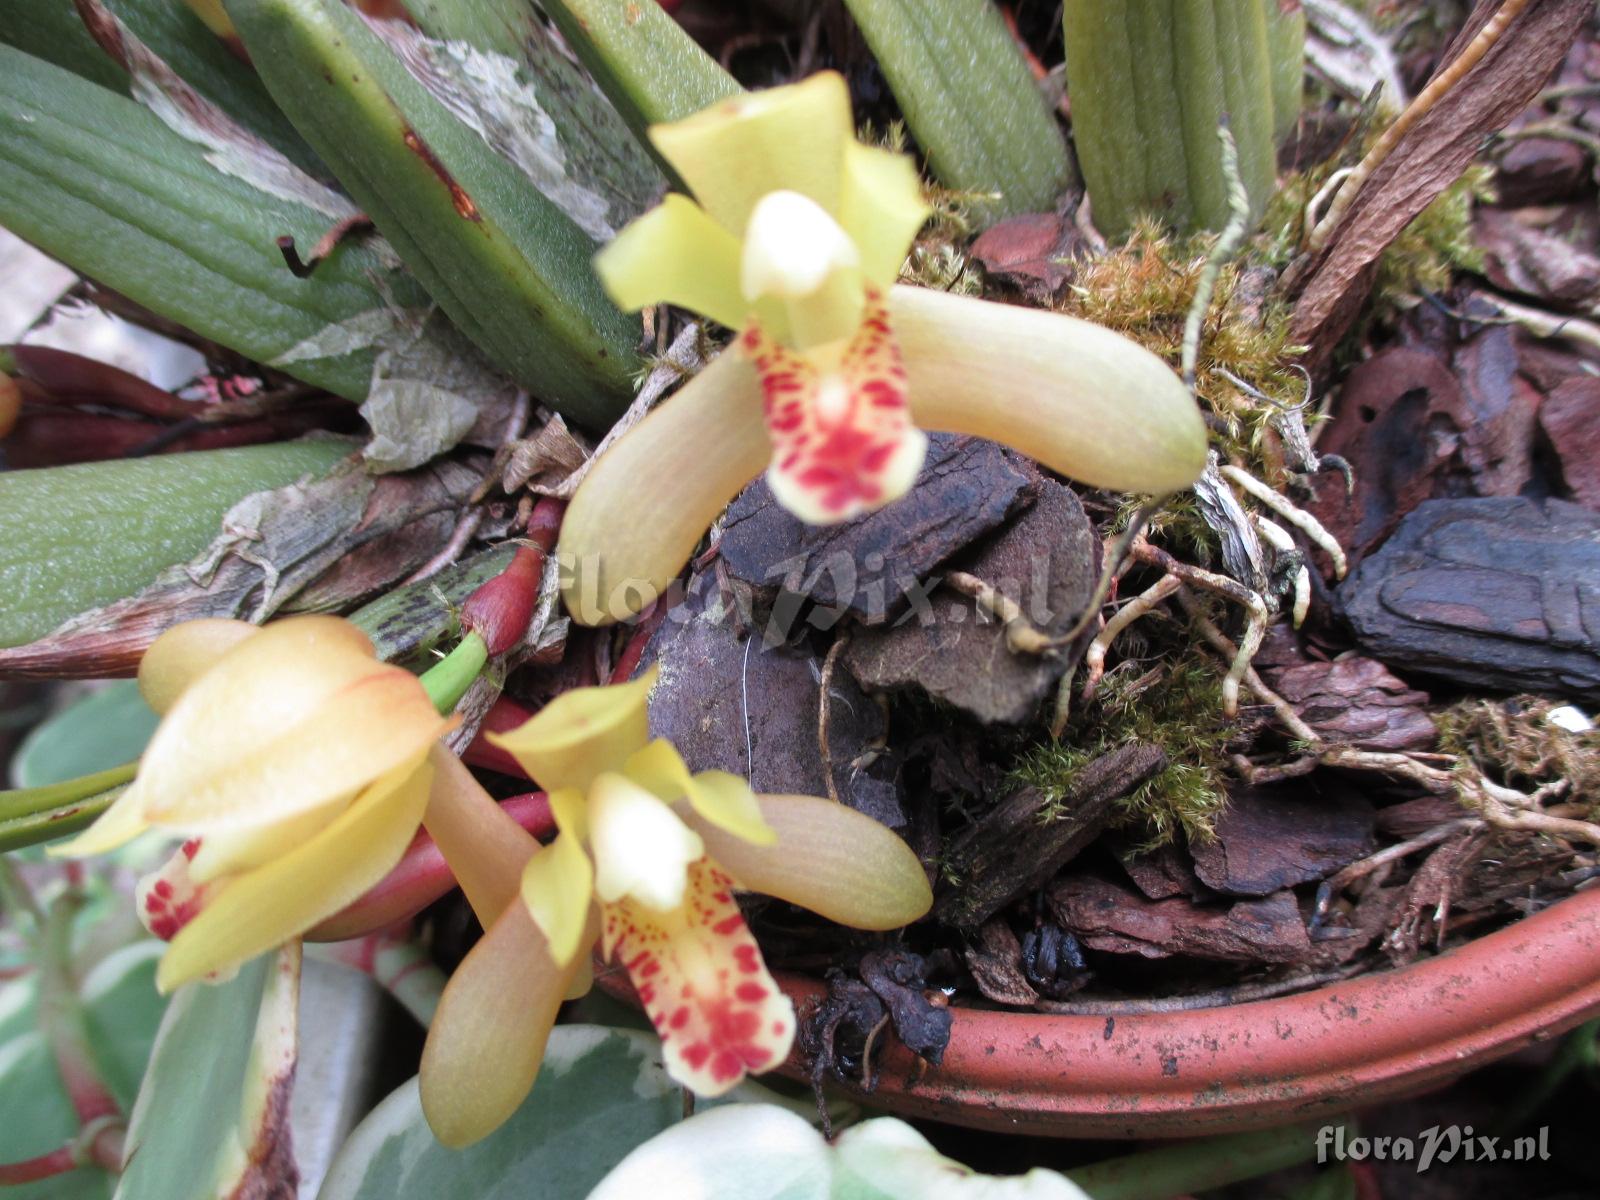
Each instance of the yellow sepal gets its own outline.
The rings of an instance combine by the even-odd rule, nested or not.
[[[397,864],[415,833],[428,800],[433,771],[422,753],[373,782],[343,813],[299,847],[272,862],[227,881],[173,940],[158,968],[157,986],[163,993],[214,972],[228,970],[299,935],[360,897]]]
[[[488,733],[488,741],[510,753],[539,785],[551,793],[572,787],[583,792],[598,774],[616,770],[648,740],[648,697],[658,675],[654,667],[631,683],[573,689],[562,694],[517,729],[501,734]]]
[[[625,311],[636,311],[657,303],[669,303],[696,312],[735,330],[742,325],[747,305],[739,289],[741,243],[688,198],[670,193],[662,204],[627,226],[594,260],[595,271],[615,303]]]
[[[585,827],[585,802],[582,794],[569,788],[550,793],[549,800],[560,833],[550,845],[530,858],[522,873],[521,898],[531,917],[546,939],[552,959],[562,968],[568,966],[584,947],[583,940],[593,893],[594,868],[583,846]]]
[[[800,83],[734,97],[679,122],[651,127],[650,140],[690,188],[708,213],[733,234],[742,236],[751,211],[765,194],[781,190],[799,192],[831,211],[838,200],[845,144],[853,140],[850,100],[844,78],[835,72],[821,72]]]

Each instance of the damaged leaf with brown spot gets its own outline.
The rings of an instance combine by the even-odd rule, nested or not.
[[[602,429],[620,414],[630,397],[641,323],[610,305],[589,264],[595,245],[561,208],[433,95],[361,15],[332,0],[239,0],[228,8],[269,90],[451,320],[499,366],[546,404],[581,425]]]
[[[125,1153],[126,1167],[116,1194],[123,1200],[292,1200],[297,1195],[298,1173],[290,1138],[289,1107],[296,1065],[301,951],[298,942],[246,964],[232,980],[219,985],[195,983],[177,993],[162,1023],[130,1122]]]

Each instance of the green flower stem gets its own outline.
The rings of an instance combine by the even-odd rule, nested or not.
[[[137,762],[58,783],[39,787],[0,792],[0,853],[75,833],[91,824],[112,803],[136,772]]]
[[[82,1007],[71,952],[73,929],[77,916],[88,900],[82,890],[71,886],[51,903],[40,942],[38,965],[39,976],[38,1019],[40,1030],[51,1050],[66,1092],[81,1124],[86,1126],[108,1117],[121,1117],[120,1107],[100,1077]]]
[[[1187,1141],[1160,1149],[1140,1152],[1064,1172],[1068,1178],[1096,1200],[1156,1200],[1201,1192],[1306,1162],[1315,1157],[1318,1131],[1329,1122],[1316,1121],[1276,1129]]]
[[[449,714],[482,671],[488,660],[488,648],[483,638],[477,632],[469,632],[453,650],[420,677],[423,686],[438,710],[443,714]]]

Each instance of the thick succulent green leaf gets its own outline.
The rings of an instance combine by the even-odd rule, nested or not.
[[[1306,50],[1307,15],[1299,0],[1286,4],[1276,0],[1259,0],[1266,14],[1269,52],[1271,64],[1275,140],[1281,141],[1297,127],[1303,103]]]
[[[561,46],[529,0],[411,0],[408,9],[425,34],[452,44],[434,46],[430,59],[445,77],[467,87],[478,84],[479,96],[466,99],[482,112],[488,141],[501,147],[539,184],[552,165],[568,178],[568,191],[585,201],[582,212],[562,200],[562,192],[543,188],[578,224],[598,240],[609,240],[624,224],[643,213],[665,188],[665,176],[617,111]],[[482,94],[503,87],[503,99]]]
[[[13,1162],[53,1151],[71,1140],[80,1126],[63,1087],[47,1043],[36,1030],[33,1002],[35,979],[25,975],[0,987],[0,1095],[7,1097],[5,1120],[0,1121],[0,1162]],[[166,1002],[156,994],[152,979],[161,944],[146,940],[107,955],[85,978],[82,991],[92,1043],[105,1082],[121,1103],[131,1103],[148,1058]],[[5,1200],[106,1200],[113,1193],[114,1179],[96,1168],[84,1168],[62,1176],[4,1190]]]
[[[584,1025],[562,1025],[553,1030],[535,1087],[517,1113],[491,1136],[461,1151],[440,1146],[425,1123],[415,1078],[390,1095],[352,1134],[330,1170],[317,1200],[437,1200],[441,1197],[470,1197],[474,1200],[522,1200],[530,1196],[578,1200],[634,1148],[682,1118],[682,1092],[661,1067],[659,1040],[651,1033]],[[748,1083],[735,1091],[729,1099],[771,1099],[771,1091]],[[663,1196],[689,1195],[659,1182],[648,1194]]]
[[[72,267],[170,319],[259,361],[271,361],[359,318],[379,328],[331,343],[314,356],[301,352],[283,367],[292,375],[356,400],[367,395],[377,335],[396,323],[390,309],[425,306],[426,295],[376,251],[359,243],[343,246],[307,280],[290,273],[275,242],[279,236],[294,236],[303,247],[314,243],[343,212],[313,180],[299,200],[212,165],[219,152],[182,137],[139,103],[10,47],[0,46],[0,224]]]
[[[284,486],[308,474],[322,474],[349,451],[342,442],[308,441],[0,473],[0,610],[0,646],[20,645],[44,636],[71,616],[137,592],[166,568],[191,559],[218,537],[221,518],[234,503],[253,492]]]
[[[121,679],[97,690],[49,717],[28,734],[14,755],[11,770],[17,787],[29,788],[56,784],[119,766],[138,759],[160,719],[144,701],[135,682]]]
[[[101,0],[105,7],[200,94],[300,166],[316,174],[321,168],[313,153],[272,100],[256,75],[224,46],[182,0]],[[0,41],[111,89],[130,94],[134,80],[128,71],[100,48],[90,35],[71,0],[0,0]]]
[[[1063,133],[991,0],[846,0],[936,177],[947,187],[974,194],[974,208],[988,220],[1019,213],[1051,209],[1074,177]],[[996,193],[997,200],[978,199]]]
[[[642,142],[648,125],[679,120],[744,90],[655,0],[539,0],[542,6],[566,41]]]
[[[589,264],[595,245],[556,205],[533,189],[521,173],[435,98],[363,19],[337,0],[229,0],[228,11],[274,97],[461,331],[545,404],[592,428],[603,428],[619,414],[631,396],[640,322],[619,312],[606,297]]]
[[[130,1120],[124,1169],[115,1200],[213,1200],[218,1196],[282,1195],[293,1165],[285,1127],[294,1068],[300,952],[298,944],[244,964],[233,980],[223,984],[193,983],[179,990],[168,1005]]]
[[[1238,148],[1240,173],[1258,217],[1275,181],[1273,77],[1265,12],[1261,4],[1202,0],[1129,0],[1111,5],[1094,0],[1067,0],[1064,10],[1068,88],[1072,105],[1074,137],[1097,227],[1113,236],[1127,230],[1140,212],[1152,212],[1180,228],[1222,229],[1229,218],[1228,191],[1217,129],[1226,116]]]

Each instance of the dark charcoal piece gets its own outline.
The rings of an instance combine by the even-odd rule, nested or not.
[[[731,575],[773,595],[781,591],[804,596],[827,608],[847,610],[866,624],[882,623],[920,595],[920,581],[942,562],[994,528],[1029,500],[1029,477],[994,443],[963,436],[936,433],[929,437],[928,456],[914,490],[901,500],[860,518],[832,526],[809,526],[778,506],[763,478],[750,485],[728,509],[718,550]]]
[[[1323,797],[1302,786],[1294,796],[1285,789],[1241,789],[1231,796],[1229,805],[1216,821],[1214,840],[1190,845],[1198,879],[1217,892],[1237,896],[1263,896],[1325,876],[1373,851],[1373,806],[1356,796]]]
[[[918,688],[989,723],[1014,724],[1027,720],[1088,643],[1089,631],[1074,645],[1040,657],[1010,650],[1002,622],[980,612],[974,600],[942,587],[895,625],[858,631],[843,659],[862,685],[873,690]],[[981,550],[958,561],[961,567],[1014,601],[1034,627],[1056,636],[1069,630],[1089,600],[1100,572],[1101,541],[1073,491],[1048,479],[1039,480],[1037,501]]]
[[[1392,667],[1438,676],[1471,688],[1556,694],[1600,703],[1600,515],[1558,499],[1540,502],[1515,497],[1428,501],[1416,508],[1381,549],[1366,559],[1337,591],[1338,605],[1362,646]]]
[[[692,770],[721,769],[747,776],[757,792],[827,795],[818,741],[820,660],[785,647],[767,648],[753,634],[742,640],[717,602],[714,582],[704,576],[692,582],[686,602],[673,610],[646,650],[645,663],[658,662],[662,678],[650,699],[651,733],[673,741]],[[829,735],[835,782],[840,799],[897,831],[908,824],[897,783],[870,770],[852,766],[884,732],[883,713],[842,670],[832,676]]]

